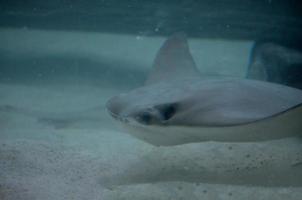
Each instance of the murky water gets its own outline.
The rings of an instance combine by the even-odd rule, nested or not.
[[[105,108],[106,101],[113,96],[141,86],[149,73],[156,54],[166,37],[156,33],[174,33],[171,23],[173,16],[169,10],[170,4],[157,10],[157,22],[154,30],[133,31],[129,25],[129,31],[121,32],[105,30],[85,30],[86,25],[82,25],[80,30],[73,30],[72,23],[64,29],[60,22],[56,31],[54,21],[49,22],[49,26],[39,24],[39,20],[34,21],[35,27],[21,27],[19,22],[5,22],[0,29],[0,199],[50,199],[164,199],[301,199],[302,191],[302,147],[300,138],[289,138],[260,142],[219,142],[211,141],[166,147],[156,147],[135,138],[116,125]],[[190,23],[187,28],[181,23],[181,31],[188,32],[190,49],[202,76],[220,78],[245,78],[250,64],[250,56],[256,34],[232,31],[219,35],[216,29],[209,25],[202,28],[217,33],[213,38],[191,30]],[[20,4],[18,8],[8,2],[1,17],[11,16],[36,17],[58,15],[65,13],[65,17],[74,12],[74,8],[64,5],[58,10],[55,3],[40,7],[35,11],[26,9]],[[282,56],[272,57],[273,61],[286,57],[295,67],[301,64],[301,54],[298,47],[281,50]],[[264,11],[267,18],[280,10],[275,8],[274,12]],[[244,15],[243,19],[251,26],[250,15]],[[195,13],[187,21],[193,20],[192,27],[198,18]],[[286,23],[295,23],[300,19],[292,17]],[[216,2],[209,10],[220,7],[224,5]],[[287,70],[287,75],[302,72],[299,68],[293,72]],[[98,5],[109,5],[109,2],[94,2]],[[194,10],[192,4],[187,2],[186,6]],[[89,16],[83,7],[81,14]],[[274,39],[282,34],[272,33]],[[52,5],[56,11],[46,10]],[[205,15],[209,21],[213,20],[210,15]],[[295,84],[301,76],[295,76]],[[74,3],[77,8],[84,4]],[[178,10],[183,7],[173,4]],[[254,32],[261,26],[256,25]],[[96,6],[94,15],[98,15]],[[292,28],[298,30],[300,25]],[[231,27],[223,27],[226,31]],[[277,80],[291,80],[287,78]],[[66,18],[61,19],[66,23]]]

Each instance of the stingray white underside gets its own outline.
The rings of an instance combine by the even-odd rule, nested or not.
[[[208,141],[239,142],[249,142],[270,140],[293,136],[293,137],[302,135],[302,107],[301,105],[283,113],[261,120],[251,123],[239,125],[231,126],[201,127],[203,126],[167,126],[145,125],[130,122],[128,123],[119,122],[124,129],[131,135],[137,138],[145,141],[156,146],[169,146],[197,142]]]

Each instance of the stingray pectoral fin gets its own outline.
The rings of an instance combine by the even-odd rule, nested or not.
[[[302,135],[302,105],[300,104],[281,113],[262,119],[250,123],[238,125],[222,127],[213,127],[205,128],[208,133],[208,137],[216,138],[216,140],[221,141],[245,142],[270,140],[277,139]]]
[[[262,119],[252,122],[245,124],[241,124],[232,126],[216,127],[212,127],[204,128],[204,132],[206,130],[208,139],[214,138],[213,140],[221,141],[240,142],[244,142],[261,141],[278,139],[302,135],[302,103],[281,113]],[[193,132],[192,136],[196,136]]]
[[[156,146],[168,146],[206,141],[238,142],[247,142],[271,140],[302,135],[302,104],[286,111],[270,117],[250,123],[228,126],[212,126],[208,127],[200,126],[131,126],[124,126],[128,129],[128,133],[138,138]]]
[[[231,141],[241,141],[245,142],[254,141],[261,141],[279,139],[288,137],[301,136],[302,134],[302,103],[281,113],[253,122],[246,124],[234,126],[226,127],[222,127],[226,132],[225,136],[229,135]]]

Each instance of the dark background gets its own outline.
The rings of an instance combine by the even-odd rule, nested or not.
[[[124,33],[147,35],[167,35],[177,31],[185,31],[189,36],[213,38],[256,39],[266,37],[277,39],[287,37],[290,35],[300,35],[302,28],[302,8],[299,0],[165,0],[152,0],[148,1],[144,0],[55,0],[48,1],[35,0],[0,0],[0,27],[21,27],[41,29],[68,30],[75,30],[105,32]]]

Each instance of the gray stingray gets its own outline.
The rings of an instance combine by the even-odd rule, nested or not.
[[[249,78],[271,82],[278,83],[297,88],[302,89],[302,49],[301,44],[296,41],[294,44],[298,43],[299,47],[296,47],[292,44],[288,44],[278,43],[271,41],[256,41],[252,50],[250,58],[250,61],[247,73],[247,77]]]
[[[181,34],[175,34],[166,41],[159,51],[155,59],[152,70],[144,85],[127,93],[112,97],[107,103],[107,108],[112,117],[128,129],[128,133],[151,144],[165,146],[212,140],[217,141],[240,142],[268,140],[294,136],[302,134],[302,94],[301,90],[278,84],[255,80],[222,78],[218,79],[204,79],[200,76],[190,52],[185,36]]]

